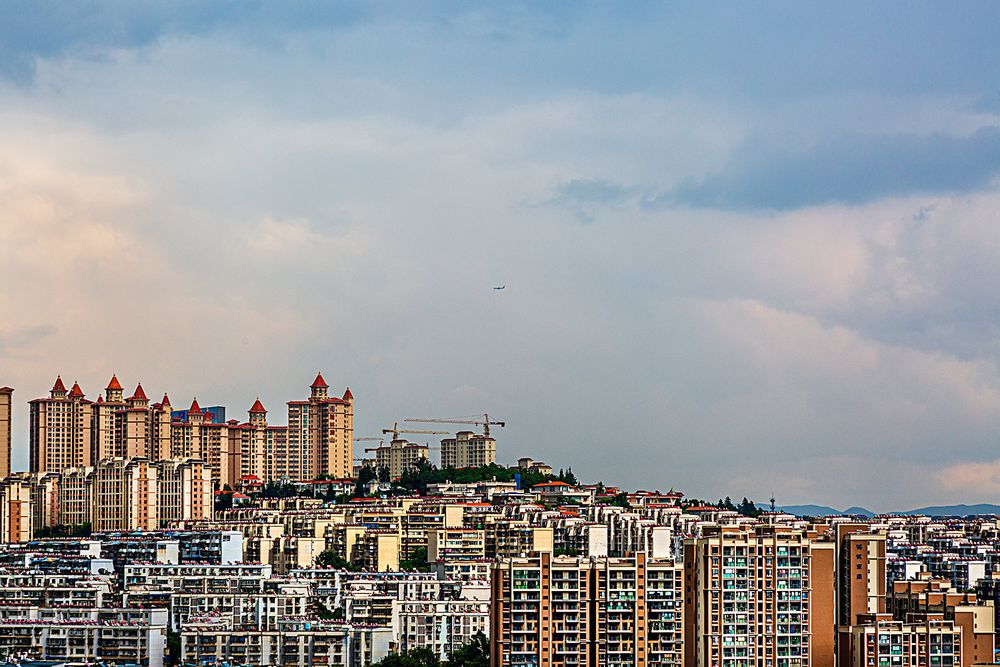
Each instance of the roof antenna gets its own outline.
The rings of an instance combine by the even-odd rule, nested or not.
[[[773,513],[776,511],[775,508],[775,498],[773,494],[773,492],[770,498],[770,512]]]

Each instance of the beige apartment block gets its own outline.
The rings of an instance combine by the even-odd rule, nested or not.
[[[321,475],[344,479],[352,474],[354,398],[349,388],[341,398],[332,397],[320,373],[312,383],[310,399],[288,402],[288,426],[267,425],[267,412],[258,399],[251,408],[248,422],[233,420],[219,424],[194,400],[185,420],[173,420],[170,399],[166,394],[160,402],[151,403],[140,382],[128,399],[117,376],[113,375],[104,392],[95,402],[87,400],[77,383],[68,391],[59,377],[47,398],[31,401],[31,471],[36,472],[61,472],[66,469],[87,467],[109,458],[145,458],[152,462],[178,458],[199,459],[211,468],[215,484],[237,486],[241,477],[254,476],[262,480],[310,481]],[[9,443],[11,389],[0,388],[0,469],[3,465],[3,447]]]
[[[61,378],[57,378],[48,398],[41,398],[30,401],[30,468],[32,472],[61,472],[67,468],[92,465],[91,436],[93,403],[87,399],[77,383],[68,392]]]
[[[60,501],[60,491],[63,475],[56,473],[32,473],[32,498],[33,520],[35,528],[47,527],[62,524]]]
[[[145,457],[128,459],[114,458],[100,462],[94,469],[92,523],[94,531],[123,530],[156,530],[159,526],[157,512],[158,501],[157,488],[157,470]]]
[[[496,442],[494,438],[476,434],[470,431],[463,431],[456,433],[455,438],[442,439],[441,444],[441,467],[446,468],[450,467],[455,469],[471,467],[480,467],[495,464],[496,460]]]
[[[841,523],[834,527],[834,538],[837,548],[837,622],[839,626],[855,625],[860,615],[882,614],[886,612],[886,539],[884,534],[873,534],[869,525],[857,523]]]
[[[12,426],[12,400],[13,388],[4,386],[6,387],[0,387],[0,479],[7,477],[11,472]]]
[[[850,634],[841,642],[844,647],[838,660],[839,667],[868,667],[872,665],[924,665],[964,667],[973,665],[962,652],[962,629],[938,614],[917,615],[906,621],[895,621],[890,614],[860,614],[855,625],[850,626]]]
[[[27,473],[19,473],[0,480],[0,542],[22,542],[29,541],[33,536],[33,514],[32,481],[31,475]]]
[[[310,480],[324,474],[336,479],[351,477],[352,469],[354,421],[354,399],[349,387],[341,398],[329,397],[329,386],[319,372],[312,384],[310,399],[303,401],[292,401],[288,403],[288,430],[285,474],[283,476],[293,480]]]
[[[830,541],[814,541],[802,532],[781,526],[759,526],[755,528],[732,526],[710,526],[705,529],[702,537],[685,540],[684,546],[685,592],[685,666],[741,667],[745,665],[771,665],[775,667],[806,667],[833,664],[835,638],[834,599],[834,546]]]
[[[387,468],[391,479],[399,479],[404,473],[414,471],[420,461],[428,461],[429,446],[409,442],[404,439],[393,439],[389,444],[375,448],[375,461],[377,468]]]
[[[187,421],[175,421],[171,423],[171,458],[182,459],[187,458],[201,460],[210,467],[214,482],[220,486],[225,484],[234,485],[238,476],[230,467],[231,460],[230,449],[234,442],[230,435],[230,425],[226,423],[214,423],[211,413],[202,410],[196,398],[187,412]]]
[[[212,519],[214,510],[212,473],[209,466],[202,461],[193,459],[172,459],[153,463],[156,470],[157,498],[158,502],[157,513],[160,525],[165,526],[171,521]]]
[[[500,667],[516,667],[530,664],[539,667],[593,666],[600,667],[680,665],[683,659],[683,571],[680,565],[665,559],[648,560],[644,555],[620,558],[551,557],[548,553],[505,559],[494,565],[491,586],[491,664]]]
[[[94,479],[95,471],[94,467],[67,468],[61,475],[57,490],[57,500],[58,511],[52,513],[54,525],[60,524],[70,526],[76,526],[86,523],[93,525],[94,489]]]
[[[123,388],[116,375],[113,375],[106,388],[104,397],[99,396],[92,409],[92,423],[91,434],[92,460],[96,461],[122,455],[116,444],[116,413],[126,407],[123,396]]]

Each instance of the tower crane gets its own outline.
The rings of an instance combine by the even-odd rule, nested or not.
[[[490,438],[490,425],[505,427],[505,421],[491,420],[489,414],[484,414],[481,420],[477,417],[473,418],[410,418],[404,419],[405,422],[424,423],[439,423],[483,426],[484,435]]]
[[[393,440],[398,440],[398,434],[413,434],[436,435],[450,435],[450,432],[427,430],[400,430],[398,427],[398,422],[395,422],[392,428],[381,429],[383,434],[387,434],[391,433],[393,437]]]

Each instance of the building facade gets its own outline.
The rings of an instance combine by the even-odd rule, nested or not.
[[[803,667],[833,664],[835,639],[834,600],[834,556],[832,543],[812,540],[802,532],[779,526],[760,526],[753,528],[734,526],[709,526],[701,537],[688,539],[684,542],[685,640],[685,664],[689,667],[742,667],[746,665],[770,665],[774,667]]]
[[[13,406],[12,402],[13,388],[4,386],[6,387],[0,387],[0,479],[7,477],[11,471],[12,427],[12,412]]]
[[[494,565],[491,583],[491,664],[500,667],[557,667],[584,665],[596,667],[652,667],[656,665],[680,665],[683,660],[683,569],[671,560],[648,560],[642,555],[624,558],[596,558],[552,557],[546,553],[531,556],[503,559]]]
[[[48,398],[41,398],[30,401],[30,471],[35,472],[59,472],[72,467],[88,466],[92,464],[91,448],[92,402],[86,399],[78,384],[74,384],[69,392],[58,376]]]
[[[453,438],[449,438],[441,440],[441,468],[456,468],[479,467],[496,464],[496,442],[494,438],[488,436],[475,434],[469,431],[461,431]]]

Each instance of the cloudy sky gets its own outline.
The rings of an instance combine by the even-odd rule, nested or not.
[[[224,404],[241,415],[259,394],[275,423],[284,423],[284,402],[304,396],[316,371],[357,396],[357,435],[373,435],[399,417],[465,415],[488,410],[509,423],[498,435],[501,459],[529,455],[608,483],[740,497],[899,509],[937,502],[997,500],[1000,495],[1000,94],[1000,5],[993,3],[549,3],[500,6],[470,3],[54,2],[0,3],[0,383],[16,387],[15,468],[27,467],[27,400],[46,393],[58,372],[94,397],[115,371],[130,390],[139,379],[152,397],[168,390],[174,403]]]

